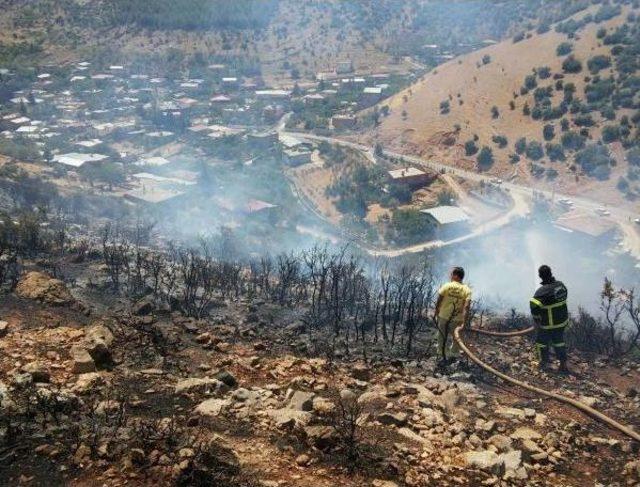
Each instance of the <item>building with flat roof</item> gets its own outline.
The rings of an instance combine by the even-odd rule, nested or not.
[[[437,177],[414,167],[407,167],[405,168],[388,171],[388,174],[391,184],[402,185],[415,189],[428,185]]]
[[[577,210],[573,210],[564,214],[557,219],[555,223],[556,227],[562,230],[582,235],[588,239],[597,240],[602,240],[610,238],[616,232],[617,226],[611,219],[584,211]]]
[[[441,206],[422,210],[421,212],[435,229],[436,235],[440,237],[448,236],[451,237],[463,233],[469,229],[469,215],[460,208],[453,206]]]
[[[87,164],[98,163],[106,161],[110,156],[99,154],[68,153],[55,155],[52,161],[69,167],[78,168]]]

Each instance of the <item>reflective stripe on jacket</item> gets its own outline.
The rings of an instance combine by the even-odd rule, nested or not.
[[[554,281],[554,282],[543,284],[536,292],[534,296],[530,301],[531,313],[542,329],[554,329],[563,327],[568,324],[568,313],[567,302],[568,292],[566,287],[561,281]]]

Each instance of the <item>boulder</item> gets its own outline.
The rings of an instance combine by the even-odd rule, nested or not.
[[[534,430],[530,428],[526,427],[519,427],[509,436],[513,439],[518,440],[533,440],[542,438],[541,434]]]
[[[492,436],[488,441],[489,444],[494,446],[500,451],[507,451],[511,450],[512,446],[512,440],[508,437],[501,435],[497,434]]]
[[[222,370],[216,374],[215,378],[231,388],[235,387],[238,383],[236,378],[229,372],[225,370]]]
[[[44,303],[57,306],[67,305],[75,301],[63,282],[40,272],[32,271],[23,276],[18,283],[15,291],[17,295],[23,298],[37,300]]]
[[[311,414],[303,411],[298,411],[291,409],[284,408],[280,409],[270,410],[266,413],[273,421],[278,429],[291,429],[308,425],[311,420]]]
[[[152,299],[148,297],[145,297],[135,303],[132,307],[132,314],[139,316],[145,316],[151,314],[155,309],[155,305]]]
[[[201,415],[211,417],[217,417],[229,406],[229,402],[227,400],[219,399],[209,399],[199,404],[195,409],[195,412]]]
[[[504,458],[491,450],[486,450],[482,451],[478,451],[468,452],[464,454],[464,459],[467,465],[469,466],[501,476],[504,472],[505,467]]]
[[[82,393],[89,392],[103,382],[105,381],[101,373],[95,372],[90,372],[88,373],[83,373],[79,375],[74,386],[72,388],[73,391],[77,393]]]
[[[313,402],[315,397],[315,393],[300,391],[294,391],[290,390],[287,395],[287,408],[299,411],[313,411]]]
[[[223,383],[217,379],[205,378],[188,378],[178,382],[175,386],[174,390],[175,394],[192,393],[204,393],[212,391],[218,392],[226,389],[228,387]]]
[[[46,366],[42,362],[34,361],[29,363],[28,363],[21,367],[21,371],[31,375],[33,382],[38,383],[45,383],[49,382],[50,378],[50,374]]]
[[[72,361],[71,368],[71,372],[75,374],[84,374],[96,371],[96,366],[94,361],[92,357],[88,351],[83,347],[75,345],[71,348],[70,353]]]
[[[338,439],[337,434],[334,428],[327,426],[319,426],[308,426],[304,428],[304,431],[309,445],[324,451],[331,449],[337,444]]]
[[[112,363],[111,347],[114,341],[114,337],[111,331],[105,325],[97,324],[87,328],[85,332],[84,346],[94,361],[97,367],[101,367],[110,366]]]
[[[399,427],[405,426],[407,424],[408,418],[407,414],[402,412],[395,413],[385,412],[378,415],[377,419],[381,424],[388,425],[393,425]]]

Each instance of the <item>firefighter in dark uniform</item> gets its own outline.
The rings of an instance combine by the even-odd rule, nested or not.
[[[568,291],[563,283],[555,279],[549,266],[544,265],[539,268],[538,273],[541,280],[541,285],[535,293],[530,302],[531,313],[537,326],[536,348],[541,369],[545,369],[549,366],[551,348],[554,348],[555,355],[560,362],[560,373],[568,373],[566,346],[564,340],[564,332],[569,320],[567,304]]]

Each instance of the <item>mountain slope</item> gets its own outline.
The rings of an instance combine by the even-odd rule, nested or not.
[[[611,56],[612,46],[604,44],[598,33],[603,28],[609,34],[624,23],[632,9],[626,6],[621,14],[601,23],[589,23],[577,32],[572,40],[565,34],[553,30],[540,34],[534,33],[520,41],[508,40],[450,61],[425,76],[417,83],[380,104],[390,107],[390,116],[381,118],[381,124],[363,137],[368,142],[378,141],[391,148],[428,157],[442,158],[443,162],[471,169],[478,166],[476,154],[465,150],[465,143],[476,138],[476,149],[486,146],[492,149],[495,161],[488,172],[522,181],[544,181],[565,186],[566,190],[583,191],[594,189],[593,178],[580,176],[581,168],[572,168],[576,156],[565,150],[566,161],[550,163],[548,156],[535,161],[522,156],[517,164],[509,159],[516,151],[514,145],[518,138],[526,137],[528,142],[537,141],[544,147],[543,127],[553,124],[555,136],[549,142],[559,144],[562,134],[560,117],[570,121],[569,132],[583,129],[575,122],[579,115],[570,113],[568,103],[566,113],[551,120],[535,119],[523,113],[527,104],[530,110],[536,105],[535,87],[522,95],[526,77],[532,74],[538,88],[550,87],[552,107],[558,105],[563,99],[563,87],[571,82],[575,87],[575,98],[585,100],[585,86],[596,79],[587,69],[587,61],[596,56]],[[617,166],[612,167],[608,182],[595,185],[604,189],[603,196],[609,196],[619,177],[627,173],[624,151],[618,142],[609,147]],[[566,73],[562,66],[568,55],[559,56],[556,51],[560,44],[569,41],[573,46],[573,54],[584,66],[580,73]],[[612,123],[599,113],[593,112],[594,125],[588,128],[587,144],[601,140],[603,126]],[[555,178],[533,176],[536,166],[552,168],[559,173]],[[632,117],[637,112],[633,109],[614,106],[618,122],[623,116]],[[594,5],[589,11],[580,13],[573,18],[580,20],[586,15],[596,15],[600,9]],[[612,67],[599,72],[601,78],[619,74]],[[541,67],[549,67],[545,80],[533,73]],[[507,137],[507,144],[503,149],[493,139],[497,136]],[[555,85],[561,76],[562,86],[559,91]],[[632,143],[636,134],[631,133],[629,137]]]

